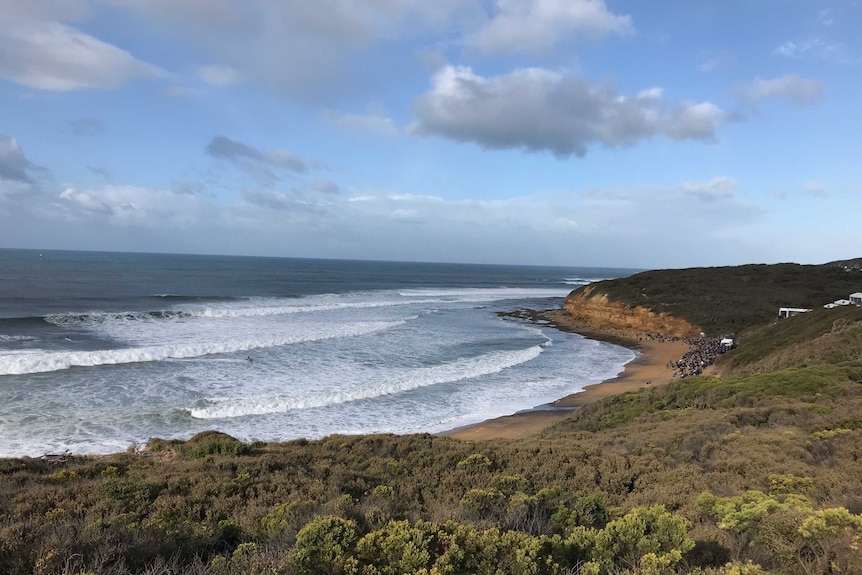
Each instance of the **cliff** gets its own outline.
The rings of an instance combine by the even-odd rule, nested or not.
[[[565,304],[566,311],[574,323],[588,329],[636,339],[639,334],[652,333],[684,337],[692,337],[700,334],[701,329],[685,320],[663,312],[656,313],[642,306],[633,306],[611,300],[608,295],[598,290],[593,286],[587,286],[568,294]]]

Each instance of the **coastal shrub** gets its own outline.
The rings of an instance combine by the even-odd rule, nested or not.
[[[315,511],[319,504],[311,500],[303,500],[279,504],[271,508],[260,520],[260,526],[263,532],[264,536],[272,537],[290,529],[298,529],[312,519]]]
[[[150,481],[133,480],[118,478],[110,478],[102,483],[97,490],[99,496],[111,502],[114,512],[126,523],[137,523],[149,514],[150,506],[164,489],[164,484]]]
[[[813,489],[814,485],[814,480],[809,477],[799,477],[792,474],[771,474],[769,477],[769,491],[770,495],[777,495],[794,493],[803,494]]]
[[[432,560],[431,546],[435,544],[436,529],[432,524],[421,522],[411,525],[407,520],[390,522],[384,527],[366,535],[356,544],[357,556],[362,565],[373,567],[376,574],[383,575],[399,575],[403,573],[414,573],[430,567]],[[435,549],[435,555],[440,551]]]
[[[298,532],[295,545],[289,559],[290,563],[297,573],[303,575],[339,575],[343,573],[350,557],[354,554],[355,546],[359,539],[358,527],[354,521],[332,516],[323,516],[313,520]]]
[[[452,522],[438,526],[437,543],[441,552],[434,561],[431,573],[440,575],[487,574],[505,573],[515,575],[557,575],[560,566],[554,560],[555,541],[544,537],[538,538],[512,531],[502,533],[496,529],[480,530],[470,526]]]
[[[182,446],[182,451],[187,457],[194,458],[200,458],[212,455],[245,455],[251,452],[251,447],[227,434],[215,431],[205,431],[194,436],[187,441]]]
[[[831,508],[815,511],[804,519],[797,532],[803,537],[796,551],[797,556],[805,567],[807,573],[815,574],[846,573],[862,573],[862,515],[854,515],[845,508]]]
[[[802,566],[807,574],[853,573],[862,568],[862,515],[852,513],[845,508],[813,509],[810,499],[797,495],[769,496],[757,491],[750,491],[742,495],[723,498],[704,493],[698,500],[699,507],[717,520],[719,527],[736,535],[737,557],[756,554],[761,561],[786,569]]]
[[[479,470],[490,469],[492,466],[492,461],[486,456],[480,453],[473,453],[457,463],[457,468],[468,470]]]
[[[688,535],[689,521],[682,517],[669,513],[661,504],[647,508],[636,508],[620,518],[612,521],[596,533],[592,555],[592,560],[598,562],[606,572],[621,567],[628,569],[642,569],[655,574],[669,572],[682,558],[682,554],[694,548],[694,542]]]
[[[60,483],[65,483],[79,476],[75,470],[62,469],[53,473],[49,476],[51,480]]]
[[[497,519],[506,508],[507,500],[506,496],[501,492],[495,489],[490,490],[480,489],[471,489],[461,500],[460,505],[467,511],[468,515],[475,519],[486,519],[493,520]]]
[[[611,518],[605,502],[605,497],[602,493],[592,494],[581,492],[567,494],[558,502],[551,517],[551,520],[556,532],[564,532],[575,526],[581,526],[593,528],[604,528]]]
[[[750,561],[743,563],[728,563],[715,573],[717,575],[770,575],[761,566]]]
[[[496,476],[492,478],[492,483],[493,487],[506,496],[510,496],[516,492],[526,492],[528,489],[528,482],[521,474],[514,475]]]

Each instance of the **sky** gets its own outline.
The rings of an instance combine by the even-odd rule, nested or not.
[[[862,5],[853,0],[319,0],[0,0],[0,247],[641,268],[682,267],[784,262],[817,263],[862,256],[862,38]]]

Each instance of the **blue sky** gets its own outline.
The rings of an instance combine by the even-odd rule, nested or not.
[[[609,266],[651,268],[789,261],[812,263],[862,256],[859,93],[862,85],[861,7],[857,1],[771,0],[682,0],[646,3],[641,0],[183,0],[0,0],[0,247],[141,251],[399,260]]]

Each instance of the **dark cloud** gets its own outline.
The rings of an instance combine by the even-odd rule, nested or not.
[[[245,201],[251,204],[268,209],[289,212],[320,213],[322,208],[319,205],[300,197],[279,192],[274,192],[254,190],[242,190],[242,196]]]
[[[297,156],[285,150],[262,150],[239,141],[223,136],[216,136],[205,148],[207,154],[214,158],[228,161],[245,171],[262,183],[269,184],[282,178],[277,175],[278,171],[301,173],[308,171],[309,163]]]
[[[552,151],[557,157],[584,156],[590,145],[627,146],[658,135],[663,135],[675,140],[714,140],[717,124],[723,120],[724,112],[711,103],[683,102],[668,110],[662,101],[662,91],[656,87],[633,96],[622,96],[612,86],[591,84],[584,79],[538,68],[520,69],[502,76],[487,78],[474,74],[470,68],[447,66],[434,76],[432,90],[413,103],[417,119],[409,128],[412,133],[425,136],[439,136],[462,142],[472,142],[489,149],[521,148],[531,151]]]
[[[4,135],[0,135],[0,181],[4,180],[14,182],[30,184],[35,182],[28,172],[36,168],[25,156],[19,144],[14,138]]]
[[[90,172],[106,180],[111,179],[111,172],[106,168],[99,166],[92,166],[88,165],[87,168]]]
[[[310,184],[305,188],[309,191],[317,193],[334,195],[340,193],[341,189],[336,183],[326,179],[318,180]]]
[[[171,190],[174,194],[194,196],[203,193],[205,189],[204,185],[199,182],[180,181],[172,183]]]
[[[101,120],[90,118],[83,118],[69,122],[70,129],[74,135],[81,137],[95,137],[101,135],[105,132],[106,126]]]

